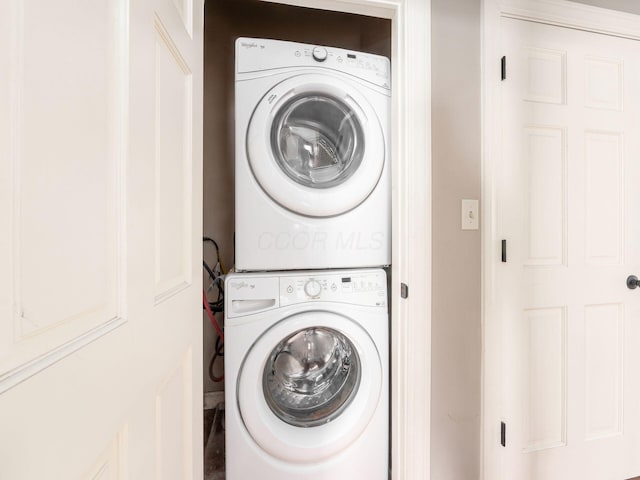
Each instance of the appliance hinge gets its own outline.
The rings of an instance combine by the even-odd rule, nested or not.
[[[502,447],[506,447],[506,426],[505,422],[501,422],[501,445]]]
[[[504,263],[508,262],[507,261],[507,243],[506,239],[502,239],[501,242],[501,261]]]
[[[501,79],[502,81],[506,80],[506,56],[502,56],[501,61]]]

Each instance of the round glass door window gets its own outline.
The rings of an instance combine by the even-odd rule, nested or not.
[[[359,386],[361,370],[360,359],[351,341],[338,331],[324,327],[314,327],[297,331],[280,342],[272,351],[266,363],[263,374],[263,390],[267,404],[276,416],[290,425],[301,427],[311,427],[330,422],[342,413],[354,397]]]
[[[341,184],[351,177],[361,164],[364,153],[364,137],[362,128],[354,111],[343,102],[335,97],[325,94],[317,93],[294,97],[286,102],[279,110],[272,124],[271,137],[272,150],[276,161],[289,178],[302,185],[313,188],[329,188]]]

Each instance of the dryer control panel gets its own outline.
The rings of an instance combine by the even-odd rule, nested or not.
[[[382,270],[369,270],[367,271],[347,271],[332,273],[322,272],[314,273],[310,272],[299,275],[284,276],[280,277],[280,306],[316,301],[344,303],[370,306],[385,307],[387,302],[386,273]]]
[[[247,38],[237,38],[236,45],[236,73],[242,73],[259,72],[282,68],[297,67],[321,67],[334,70],[355,76],[386,89],[390,89],[390,63],[387,57],[332,47],[303,44],[292,42],[265,39]]]

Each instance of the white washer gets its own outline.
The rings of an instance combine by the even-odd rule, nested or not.
[[[377,268],[349,271],[241,274],[230,274],[225,281],[225,313],[226,480],[244,480],[256,478],[263,480],[345,480],[349,479],[386,480],[388,476],[388,348],[389,336],[385,271]]]
[[[339,49],[272,40],[239,38],[236,43],[235,110],[236,142],[235,186],[236,190],[236,270],[248,271],[366,267],[390,265],[391,259],[389,128],[390,118],[390,67],[388,58]]]

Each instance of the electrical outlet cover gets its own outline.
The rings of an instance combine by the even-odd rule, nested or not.
[[[470,199],[463,199],[461,203],[461,230],[479,230],[479,201]]]

